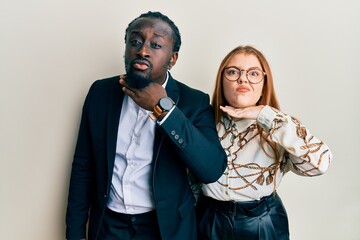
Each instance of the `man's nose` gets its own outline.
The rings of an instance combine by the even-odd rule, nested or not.
[[[146,43],[145,43],[141,45],[138,50],[138,55],[142,57],[149,57],[149,45],[148,47]]]

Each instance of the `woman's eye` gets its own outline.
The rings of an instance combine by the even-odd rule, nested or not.
[[[258,71],[251,71],[250,74],[252,76],[259,76],[260,75]]]
[[[227,73],[231,75],[238,75],[238,71],[234,70],[228,70]]]

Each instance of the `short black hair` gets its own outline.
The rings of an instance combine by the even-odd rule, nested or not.
[[[155,12],[149,11],[146,13],[144,13],[139,16],[129,23],[125,31],[125,42],[126,42],[128,30],[130,27],[137,19],[142,18],[147,18],[145,17],[159,19],[167,23],[171,28],[172,29],[174,42],[173,49],[174,52],[178,52],[180,48],[181,44],[181,38],[179,30],[175,23],[165,15],[159,12]]]

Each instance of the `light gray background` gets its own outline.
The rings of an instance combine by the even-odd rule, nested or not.
[[[261,50],[269,60],[274,74],[276,90],[283,110],[299,119],[330,146],[335,156],[332,166],[325,175],[315,178],[304,178],[291,173],[285,177],[279,190],[289,215],[291,236],[294,240],[328,239],[359,239],[360,233],[359,121],[360,115],[359,105],[360,3],[356,0],[309,0],[295,1],[281,0],[193,1],[186,0],[170,1],[132,1],[108,0],[104,1],[84,0],[0,0],[0,204],[0,239],[64,239],[64,221],[69,175],[82,104],[89,87],[94,80],[123,73],[124,30],[131,20],[147,10],[159,10],[175,21],[181,31],[183,43],[177,64],[172,71],[174,77],[211,95],[218,66],[227,52],[241,44],[251,44]]]

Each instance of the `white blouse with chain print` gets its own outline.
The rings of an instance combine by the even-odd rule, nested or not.
[[[228,164],[224,173],[216,182],[209,184],[203,184],[202,189],[204,195],[222,201],[243,201],[258,200],[263,197],[269,195],[276,190],[280,183],[284,174],[290,170],[300,175],[307,176],[315,176],[320,175],[327,171],[333,156],[327,145],[323,141],[312,135],[308,129],[295,119],[269,106],[265,106],[260,112],[256,120],[245,119],[234,121],[224,116],[217,126],[218,134],[221,143],[227,154],[228,160]],[[264,129],[269,134],[268,138],[275,143],[280,154],[280,163],[276,163],[273,152],[270,146],[266,143],[262,145],[258,130],[257,125]]]

